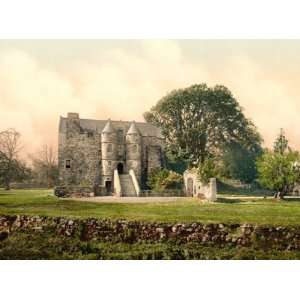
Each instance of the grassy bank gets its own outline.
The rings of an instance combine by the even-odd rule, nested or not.
[[[55,197],[50,190],[16,190],[8,191],[0,190],[0,214],[9,215],[23,214],[32,215],[55,216],[65,216],[83,218],[89,217],[119,219],[138,220],[168,222],[188,222],[217,223],[242,223],[261,224],[284,225],[295,225],[300,223],[300,199],[289,199],[285,201],[280,201],[269,199],[229,199],[219,198],[217,203],[211,204],[204,204],[196,199],[183,198],[178,202],[160,203],[124,204],[114,203],[95,203],[65,200],[61,200]]]

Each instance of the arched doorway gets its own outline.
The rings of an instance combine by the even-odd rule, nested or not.
[[[123,174],[124,170],[123,163],[118,163],[117,168],[119,174]]]

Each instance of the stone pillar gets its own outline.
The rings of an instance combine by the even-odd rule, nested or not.
[[[211,202],[215,202],[217,199],[217,194],[216,196],[217,192],[216,183],[216,178],[210,178],[209,185],[209,193],[207,197],[207,200]]]

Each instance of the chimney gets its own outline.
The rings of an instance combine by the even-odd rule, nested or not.
[[[78,113],[74,113],[70,112],[67,114],[67,118],[70,119],[79,119],[79,114]]]

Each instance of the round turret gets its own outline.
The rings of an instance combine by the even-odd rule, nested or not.
[[[131,124],[129,129],[127,133],[126,134],[126,143],[140,143],[141,141],[141,136],[139,131],[136,126],[135,122],[133,121]]]
[[[101,146],[103,175],[112,175],[115,167],[117,156],[117,135],[115,130],[109,119],[101,133]]]
[[[109,119],[106,124],[104,128],[101,133],[101,141],[104,142],[116,142],[117,136],[116,132],[112,124],[111,123],[110,119]]]
[[[140,181],[141,171],[141,162],[142,152],[141,139],[141,135],[135,123],[136,122],[132,122],[128,131],[126,134],[126,163],[128,172],[131,168],[134,171],[139,181]]]

